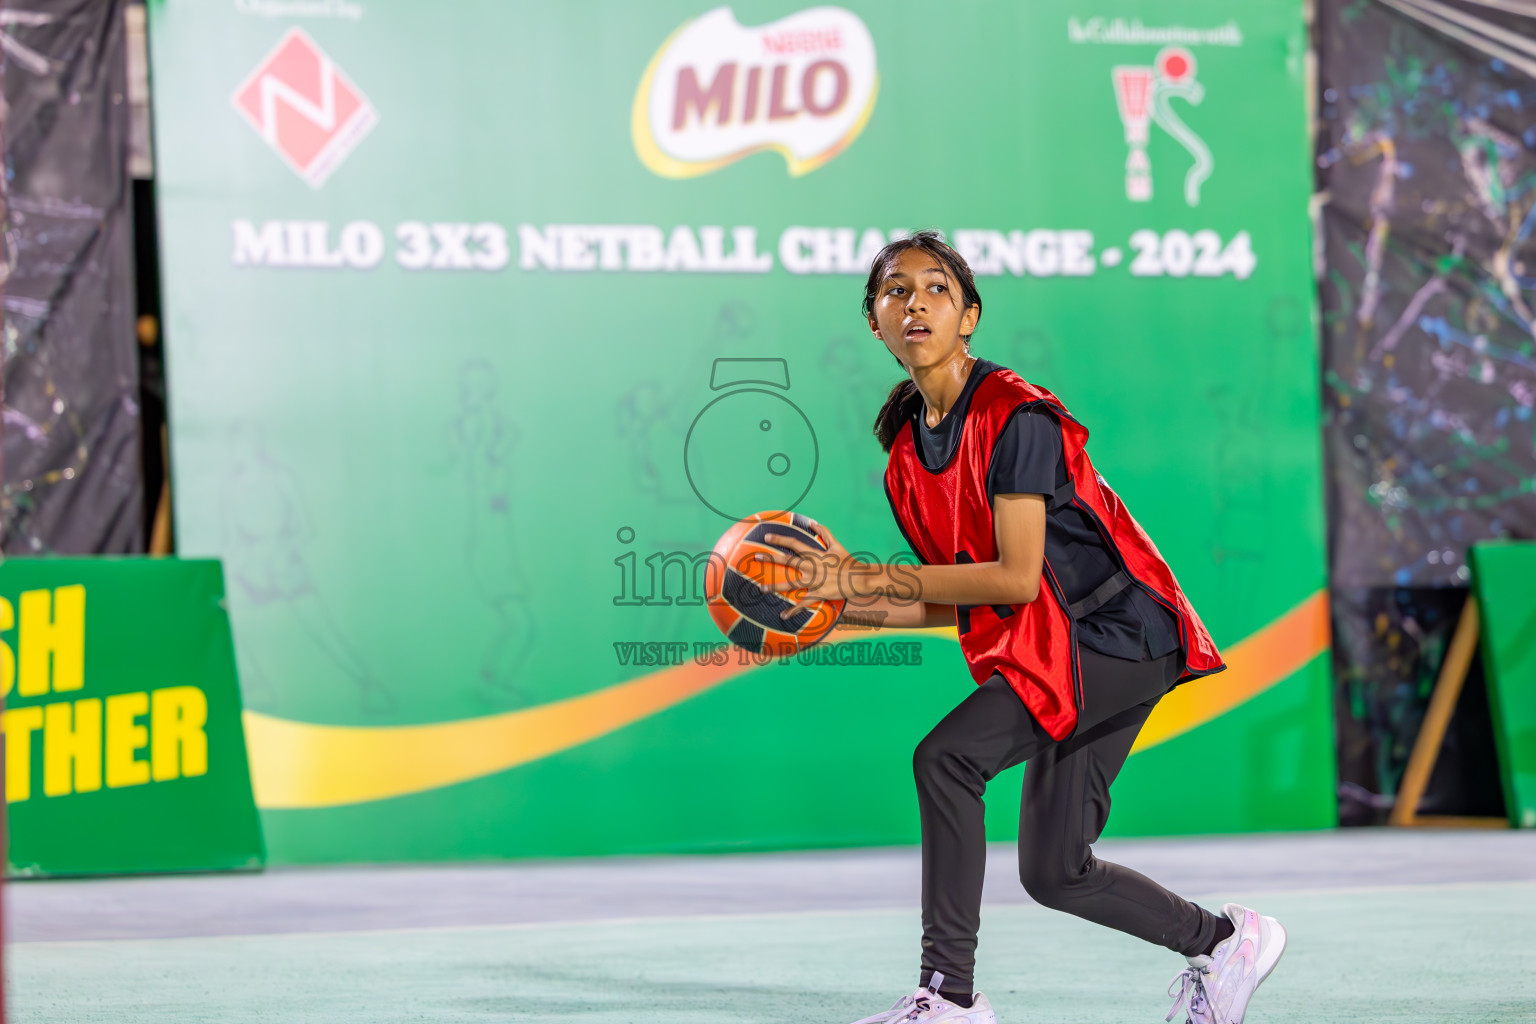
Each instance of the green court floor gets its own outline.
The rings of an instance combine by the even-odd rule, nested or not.
[[[918,926],[916,908],[792,912],[353,932],[15,943],[10,949],[11,1007],[19,1024],[186,1022],[305,1024],[504,1021],[551,1021],[611,1024],[726,1024],[730,1022],[846,1022],[882,1009],[915,983]],[[1244,893],[1259,910],[1278,916],[1291,933],[1287,953],[1250,1008],[1248,1021],[1335,1022],[1536,1021],[1536,883],[1508,881]],[[1183,962],[1173,954],[1034,905],[988,906],[981,936],[977,985],[990,996],[1002,1024],[1161,1022],[1170,1000],[1162,993]]]

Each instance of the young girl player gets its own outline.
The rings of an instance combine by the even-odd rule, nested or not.
[[[1088,432],[1051,393],[969,352],[982,307],[969,267],[935,232],[923,232],[885,247],[873,263],[862,304],[871,330],[907,372],[879,412],[874,431],[889,456],[885,485],[893,513],[921,567],[857,564],[824,527],[816,527],[828,552],[778,534],[784,551],[772,558],[799,571],[771,590],[806,589],[806,599],[847,599],[863,626],[908,627],[954,625],[977,688],[920,741],[914,759],[922,838],[922,946],[918,990],[858,1024],[995,1024],[994,1011],[972,984],[985,859],[983,795],[987,782],[1003,770],[1026,761],[1019,840],[1021,881],[1035,901],[1165,946],[1188,958],[1169,990],[1192,1024],[1238,1024],[1252,994],[1278,961],[1287,939],[1277,920],[1229,902],[1218,917],[1134,871],[1096,859],[1091,849],[1106,824],[1111,784],[1155,704],[1173,685],[1224,669],[1216,647],[1155,546],[1094,468],[1084,448]]]

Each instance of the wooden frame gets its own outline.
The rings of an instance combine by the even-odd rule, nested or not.
[[[1505,818],[1418,815],[1417,809],[1429,782],[1451,719],[1463,688],[1478,644],[1480,628],[1479,611],[1475,594],[1469,591],[1408,762],[1389,821],[1393,826],[1502,828],[1509,827]]]

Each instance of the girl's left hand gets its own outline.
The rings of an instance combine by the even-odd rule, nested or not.
[[[805,590],[794,611],[816,600],[844,600],[857,596],[852,591],[854,575],[859,571],[868,569],[867,565],[854,559],[826,527],[812,521],[813,528],[827,549],[823,550],[787,534],[767,534],[765,538],[770,544],[789,549],[757,554],[759,560],[783,565],[792,570],[795,578],[762,586],[765,591],[780,593]]]

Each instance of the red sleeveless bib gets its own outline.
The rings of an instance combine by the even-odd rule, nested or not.
[[[919,460],[911,423],[900,430],[890,451],[884,484],[895,517],[914,553],[927,565],[995,561],[998,556],[987,479],[994,446],[1013,415],[1024,406],[1045,403],[1059,418],[1070,485],[1050,499],[1052,506],[1071,501],[1095,523],[1132,584],[1141,586],[1178,618],[1182,661],[1180,682],[1225,669],[1216,646],[1150,538],[1092,466],[1085,449],[1088,432],[1049,391],[1026,382],[1012,371],[1001,367],[986,375],[973,391],[956,454],[939,472],[930,472]],[[978,685],[999,672],[1044,728],[1059,741],[1075,730],[1082,697],[1075,620],[1047,561],[1038,598],[1027,605],[957,607],[961,649]]]

